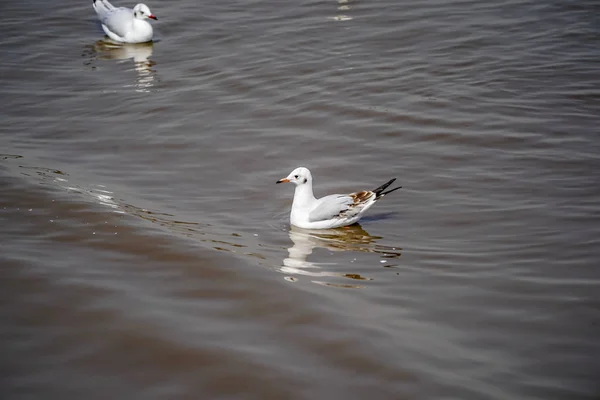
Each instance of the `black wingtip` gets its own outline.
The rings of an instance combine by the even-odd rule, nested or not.
[[[397,187],[387,191],[385,191],[392,183],[396,181],[396,178],[394,178],[377,188],[372,191],[376,194],[376,200],[390,193],[402,188],[402,186]]]
[[[395,178],[393,178],[379,187],[373,190],[372,191],[378,196],[388,187],[397,179]]]
[[[383,192],[377,197],[381,197],[388,194],[393,192],[402,188],[402,186],[401,186],[394,188],[385,192]]]

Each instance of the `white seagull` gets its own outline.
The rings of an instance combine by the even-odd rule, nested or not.
[[[335,194],[316,199],[313,194],[311,172],[306,168],[300,167],[292,171],[287,178],[281,179],[275,183],[291,182],[296,185],[290,217],[290,223],[295,226],[306,229],[328,229],[351,225],[357,222],[374,203],[385,195],[401,188],[401,186],[384,192],[396,179],[395,178],[371,191],[363,191],[347,194]]]
[[[132,9],[122,7],[116,8],[107,0],[93,0],[93,7],[102,25],[103,30],[109,38],[117,42],[126,43],[142,43],[151,41],[153,36],[153,29],[150,23],[145,20],[148,18],[157,20],[148,7],[144,4],[138,4]]]

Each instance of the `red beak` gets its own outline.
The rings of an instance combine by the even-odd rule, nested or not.
[[[154,20],[157,20],[157,17],[152,14],[147,17]]]

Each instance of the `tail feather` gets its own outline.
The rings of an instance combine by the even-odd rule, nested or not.
[[[387,191],[383,191],[387,188],[397,179],[395,178],[394,178],[377,188],[372,191],[376,194],[375,200],[379,199],[385,195],[402,188],[402,186],[397,187]]]
[[[401,186],[394,188],[385,192],[383,192],[377,197],[381,197],[393,192],[397,190],[402,188],[402,186]]]
[[[110,3],[106,0],[93,0],[93,7],[96,12],[100,17],[106,13],[115,9],[115,7]]]

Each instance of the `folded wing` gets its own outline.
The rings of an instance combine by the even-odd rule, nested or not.
[[[110,31],[121,37],[125,37],[132,28],[133,18],[133,12],[131,9],[123,8],[117,8],[110,12],[107,16],[102,22]]]
[[[362,212],[365,206],[372,204],[375,200],[375,193],[370,191],[362,191],[346,195],[332,195],[321,198],[309,214],[309,221],[312,222],[328,220],[340,218],[351,218]]]
[[[133,21],[133,10],[124,7],[116,8],[106,0],[95,0],[93,4],[96,12],[101,23],[113,33],[121,37],[125,37],[128,31],[131,29]]]

